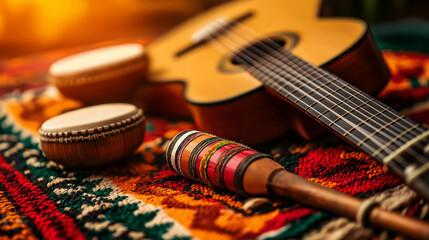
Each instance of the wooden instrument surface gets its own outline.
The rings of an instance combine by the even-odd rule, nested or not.
[[[147,50],[150,60],[149,79],[139,90],[137,96],[143,99],[145,112],[158,112],[172,116],[187,117],[191,116],[201,130],[250,144],[260,143],[280,137],[292,129],[305,138],[311,138],[326,130],[301,112],[286,104],[281,103],[265,91],[261,82],[253,77],[241,67],[231,63],[232,51],[220,51],[209,41],[181,54],[185,50],[194,44],[191,39],[192,35],[203,27],[221,17],[236,19],[247,14],[252,14],[243,20],[237,28],[249,42],[269,36],[281,36],[286,43],[284,47],[300,57],[318,66],[322,66],[367,92],[373,93],[380,90],[387,80],[388,74],[380,55],[367,31],[366,24],[360,20],[345,18],[318,18],[320,0],[293,1],[271,0],[267,1],[239,1],[226,4],[194,18],[148,46]],[[236,39],[235,33],[225,33],[225,37],[237,40],[234,47],[241,47],[246,44],[242,39]]]
[[[258,38],[272,34],[287,32],[295,34],[299,36],[298,44],[291,51],[296,55],[318,66],[323,65],[345,52],[360,40],[366,34],[366,23],[356,19],[319,19],[318,14],[320,1],[316,0],[293,1],[275,0],[268,1],[239,1],[224,5],[195,18],[176,29],[155,42],[148,47],[148,53],[151,60],[150,75],[150,81],[155,83],[178,81],[186,82],[185,97],[187,101],[197,104],[213,104],[233,99],[250,92],[262,86],[262,82],[248,77],[248,73],[241,71],[234,73],[223,72],[218,69],[219,63],[226,53],[219,52],[208,43],[179,57],[175,55],[191,43],[191,35],[211,22],[223,16],[233,19],[250,11],[255,15],[245,20],[243,24],[257,32],[253,37]]]

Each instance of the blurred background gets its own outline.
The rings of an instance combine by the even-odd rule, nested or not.
[[[228,0],[106,0],[100,1],[76,0],[0,0],[0,61],[32,53],[87,44],[104,41],[115,40],[140,39],[148,40],[153,39],[180,22],[204,10]],[[351,16],[363,18],[373,25],[401,19],[429,19],[429,1],[425,0],[324,0],[322,10],[322,15],[329,16]]]
[[[0,61],[25,54],[59,48],[69,47],[102,41],[135,39],[137,38],[152,39],[187,18],[215,4],[222,2],[222,0],[104,0],[100,1],[82,0],[0,0]]]

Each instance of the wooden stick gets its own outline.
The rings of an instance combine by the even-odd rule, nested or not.
[[[355,220],[365,226],[375,226],[388,229],[417,239],[429,239],[429,224],[419,220],[403,216],[397,213],[384,210],[368,199],[363,201],[359,199],[333,189],[327,188],[309,181],[297,175],[288,172],[268,158],[263,158],[257,160],[250,164],[245,173],[243,182],[246,192],[257,195],[268,195],[284,197],[306,205],[332,212]],[[259,180],[258,189],[254,185],[257,180],[253,178],[258,175],[262,181]],[[264,169],[264,173],[261,177],[261,169]],[[261,186],[265,184],[265,189]]]

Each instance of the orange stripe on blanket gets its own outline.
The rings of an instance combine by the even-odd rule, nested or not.
[[[2,216],[0,220],[0,225],[1,239],[24,239],[33,240],[38,239],[34,234],[29,226],[26,225],[14,206],[4,194],[4,191],[0,191],[0,216]],[[13,237],[7,238],[8,232],[13,233]]]
[[[264,223],[278,214],[278,211],[251,216],[242,215],[230,210],[223,205],[224,204],[240,209],[242,208],[242,203],[230,196],[217,194],[210,188],[197,183],[191,183],[191,188],[193,192],[198,190],[205,197],[208,193],[212,198],[201,199],[197,196],[190,196],[179,190],[164,187],[153,184],[144,177],[141,174],[139,177],[125,179],[119,176],[105,176],[114,182],[121,190],[125,194],[129,194],[144,202],[161,208],[171,217],[190,230],[193,236],[202,239],[234,239],[234,236],[240,236],[244,234],[256,233],[264,227]],[[189,180],[184,179],[174,184],[189,184]],[[142,163],[134,163],[133,167],[139,168]],[[172,173],[169,169],[167,171]]]

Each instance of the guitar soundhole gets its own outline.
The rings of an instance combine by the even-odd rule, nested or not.
[[[279,49],[283,48],[288,44],[285,38],[278,36],[271,37],[256,41],[243,48],[239,51],[235,53],[232,57],[231,61],[233,65],[237,65],[241,66],[246,65],[252,65],[253,62],[260,58],[279,50]]]
[[[299,42],[299,35],[293,32],[276,32],[278,33],[273,33],[267,36],[263,39],[258,40],[253,42],[247,46],[240,49],[243,50],[255,44],[256,49],[253,49],[253,51],[260,51],[265,50],[271,48],[278,49],[280,46],[287,50],[292,50]],[[238,57],[237,53],[233,53],[229,54],[225,54],[219,61],[217,68],[220,72],[228,74],[233,74],[240,73],[245,71],[244,65],[242,64],[243,60]],[[255,57],[249,51],[250,57]]]

